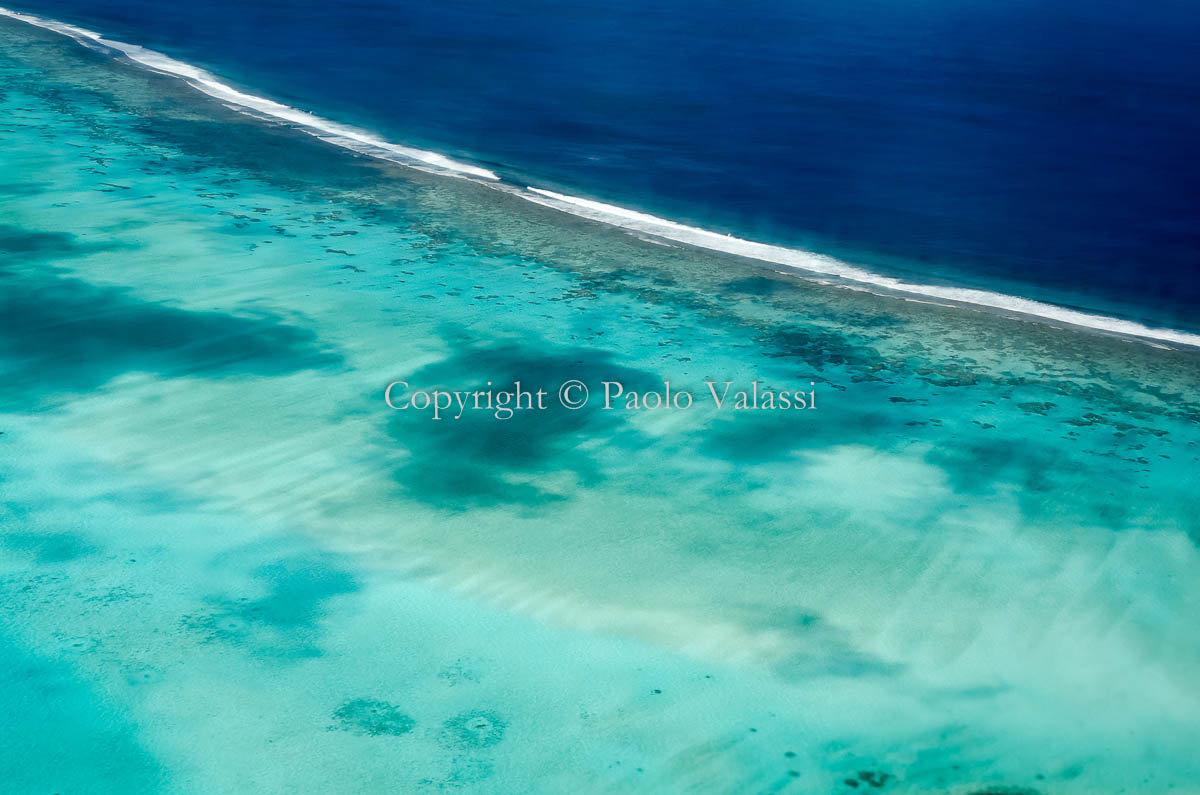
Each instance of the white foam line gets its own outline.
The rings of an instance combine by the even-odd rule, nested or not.
[[[1011,312],[1131,337],[1200,348],[1200,335],[1167,328],[1153,328],[1134,321],[1091,314],[1029,299],[981,290],[912,283],[863,269],[820,254],[736,238],[616,206],[532,187],[523,190],[500,183],[500,177],[490,170],[458,162],[439,154],[391,143],[359,129],[232,88],[204,70],[140,46],[107,39],[90,30],[0,7],[0,14],[67,36],[86,46],[118,52],[130,60],[155,71],[180,78],[193,87],[241,111],[288,122],[321,139],[364,154],[414,167],[465,178],[477,177],[529,201],[567,213],[666,240],[885,289],[896,292]]]
[[[323,140],[361,153],[407,165],[424,164],[442,172],[497,181],[499,176],[487,169],[458,162],[440,154],[392,143],[364,131],[265,98],[239,91],[223,83],[207,71],[144,47],[104,38],[101,34],[76,26],[13,11],[0,6],[0,14],[69,37],[86,46],[118,52],[130,60],[154,71],[180,78],[191,86],[240,110],[287,122]]]
[[[746,240],[690,226],[612,205],[528,186],[524,195],[531,201],[582,217],[697,247],[884,288],[891,291],[929,298],[936,298],[1027,315],[1107,332],[1200,348],[1200,335],[1167,328],[1154,328],[1132,321],[1087,313],[1029,299],[976,289],[912,283],[859,268],[824,255]]]

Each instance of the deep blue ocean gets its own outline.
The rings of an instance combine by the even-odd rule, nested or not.
[[[577,2],[453,0],[449,2],[205,0],[172,4],[145,0],[26,2],[14,7],[79,25],[192,62],[256,93],[375,131],[387,138],[482,164],[508,179],[635,208],[714,230],[827,253],[895,275],[989,289],[1179,327],[1200,325],[1200,67],[1200,15],[1193,4],[1009,0],[816,2]]]

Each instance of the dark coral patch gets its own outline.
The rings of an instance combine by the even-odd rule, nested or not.
[[[50,395],[91,391],[123,373],[138,371],[187,376],[276,375],[340,365],[341,357],[321,345],[313,332],[263,312],[234,314],[212,311],[191,311],[137,297],[129,290],[97,285],[56,273],[50,261],[88,252],[67,235],[55,233],[14,232],[10,226],[0,228],[0,250],[31,262],[0,267],[0,357],[10,374],[0,385],[0,394],[31,404]]]
[[[287,660],[311,658],[321,654],[317,644],[321,622],[328,599],[355,591],[357,587],[354,577],[322,557],[296,556],[262,566],[254,570],[255,578],[268,590],[263,596],[234,598],[214,597],[209,599],[209,609],[183,617],[183,626],[202,634],[207,642],[217,641],[251,647],[258,653]]]
[[[505,735],[507,724],[497,713],[489,710],[473,710],[461,714],[445,722],[443,739],[447,745],[465,749],[490,747],[499,743]]]
[[[96,552],[96,548],[80,537],[72,533],[60,532],[7,532],[0,535],[0,545],[11,550],[30,554],[38,564],[53,563],[65,563]]]
[[[371,736],[388,736],[397,737],[410,733],[416,726],[415,720],[401,710],[395,705],[379,700],[361,698],[348,701],[340,706],[333,714],[338,728],[359,734]]]
[[[611,353],[598,349],[562,346],[544,342],[507,343],[487,346],[465,341],[452,356],[404,377],[412,389],[452,391],[513,390],[517,380],[527,393],[545,392],[541,407],[508,412],[470,408],[460,412],[456,406],[444,419],[433,420],[430,411],[397,410],[387,428],[392,440],[412,455],[395,477],[416,498],[450,510],[507,503],[530,507],[564,499],[563,495],[515,477],[568,471],[589,484],[600,478],[590,454],[579,448],[588,440],[602,436],[608,444],[636,445],[636,434],[621,426],[623,412],[602,410],[597,404],[578,411],[564,408],[557,395],[561,384],[574,378],[584,382],[593,393],[593,401],[602,400],[603,380],[619,381],[626,390],[662,387],[651,374],[618,364]]]

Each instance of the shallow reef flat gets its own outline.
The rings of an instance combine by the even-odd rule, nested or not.
[[[362,792],[455,789],[483,792],[1152,793],[1200,791],[1200,554],[1200,353],[995,313],[875,293],[633,236],[476,184],[385,164],[235,112],[167,78],[112,61],[52,34],[0,19],[0,779],[17,792]],[[657,392],[665,381],[703,396],[707,380],[815,391],[817,410],[731,413],[700,400],[688,411],[567,409],[443,420],[387,408],[383,388],[399,379],[424,387],[470,388],[519,380],[553,393],[566,379]]]

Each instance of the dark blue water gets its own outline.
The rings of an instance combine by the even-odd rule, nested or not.
[[[258,93],[372,129],[390,139],[482,162],[509,178],[629,206],[742,236],[825,251],[901,275],[994,289],[1193,329],[1200,323],[1200,5],[1169,0],[1152,4],[1014,0],[861,0],[857,2],[680,2],[529,0],[448,2],[205,0],[183,2],[61,0],[17,3],[24,10],[69,21],[197,63]]]

